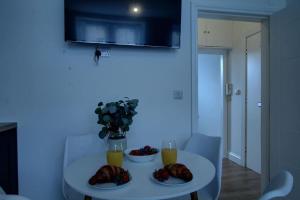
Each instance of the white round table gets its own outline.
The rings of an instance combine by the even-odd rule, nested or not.
[[[193,180],[190,182],[182,185],[170,186],[161,185],[154,182],[151,178],[153,171],[163,167],[160,154],[157,157],[153,162],[141,163],[135,163],[126,159],[124,161],[123,168],[129,170],[132,177],[131,183],[121,188],[112,190],[103,190],[94,188],[88,184],[89,178],[94,175],[97,170],[106,163],[106,158],[105,153],[98,155],[93,155],[82,158],[70,164],[66,169],[64,173],[64,178],[67,184],[76,191],[86,196],[100,199],[113,200],[159,200],[172,198],[192,193],[201,189],[210,183],[215,175],[215,168],[211,162],[204,157],[191,153],[183,151],[178,151],[178,155],[177,162],[184,164],[190,169],[193,174]]]

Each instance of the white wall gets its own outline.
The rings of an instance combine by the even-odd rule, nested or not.
[[[189,0],[183,0],[182,33],[181,49],[177,50],[149,49],[118,47],[112,47],[111,58],[101,60],[99,66],[95,66],[92,60],[94,49],[87,47],[69,46],[64,43],[63,0],[31,0],[23,1],[12,0],[0,2],[0,121],[18,121],[19,175],[20,192],[34,200],[57,200],[62,199],[61,190],[63,145],[65,136],[69,135],[87,133],[97,133],[99,129],[96,124],[95,107],[100,100],[107,101],[115,100],[125,96],[140,98],[139,113],[135,118],[129,137],[129,143],[146,140],[151,144],[160,143],[161,135],[173,137],[181,144],[187,139],[191,131],[191,83],[190,4]],[[242,3],[238,0],[213,0],[198,0],[204,6],[211,6],[220,9],[242,10],[252,13],[268,13],[274,10],[269,0],[250,0]],[[174,101],[171,94],[174,89],[183,90],[185,98],[181,101]]]
[[[287,9],[284,10],[271,17],[271,69],[271,94],[270,101],[271,105],[270,109],[271,113],[271,118],[270,122],[271,128],[270,132],[271,136],[271,176],[273,176],[281,170],[286,169],[292,172],[295,182],[293,192],[287,199],[291,199],[296,200],[300,199],[300,164],[299,153],[300,149],[299,145],[300,137],[300,81],[299,77],[300,73],[300,54],[299,50],[300,42],[300,12],[300,2],[297,0],[290,2]]]
[[[223,102],[221,80],[221,63],[222,55],[210,54],[206,54],[200,53],[198,56],[198,117],[198,132],[202,134],[213,136],[218,136],[223,137],[222,127],[222,112],[221,112]]]
[[[65,44],[64,39],[63,0],[41,1],[29,0],[23,2],[13,0],[0,3],[0,25],[1,29],[0,46],[0,92],[0,121],[18,121],[19,163],[20,192],[34,200],[61,200],[62,159],[64,138],[68,135],[91,133],[98,134],[97,117],[93,112],[100,100],[106,101],[117,100],[126,96],[139,99],[138,115],[134,119],[134,123],[129,135],[129,143],[146,142],[150,144],[161,145],[161,136],[177,139],[180,146],[190,136],[190,101],[190,61],[190,46],[188,38],[190,31],[188,20],[188,3],[183,4],[182,42],[180,50],[174,50],[142,48],[124,48],[111,47],[111,58],[102,58],[98,67],[93,62],[94,47],[70,46]],[[172,99],[172,92],[176,88],[184,91],[184,99],[180,101]]]
[[[246,62],[245,56],[246,42],[246,36],[247,36],[260,30],[260,23],[234,21],[233,26],[233,49],[230,51],[229,56],[228,80],[233,84],[233,91],[238,90],[241,90],[241,95],[236,95],[233,93],[229,106],[228,112],[230,113],[229,122],[229,134],[228,143],[229,156],[231,159],[239,164],[243,164],[241,159],[242,155],[242,134],[244,134],[245,128],[245,98]]]
[[[234,12],[240,12],[242,9],[244,13],[253,13],[253,11],[257,14],[271,14],[275,11],[282,9],[286,4],[286,0],[242,0],[244,1],[236,0],[192,0],[190,1],[198,2],[202,5],[200,6],[206,7],[209,9],[218,10],[222,10],[226,9],[226,10],[230,9]]]

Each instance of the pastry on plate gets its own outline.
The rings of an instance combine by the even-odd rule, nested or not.
[[[166,169],[169,173],[170,176],[181,179],[187,182],[191,181],[193,178],[193,176],[190,170],[183,164],[175,163],[177,164],[170,164],[165,166],[164,169]]]
[[[114,183],[118,185],[121,185],[129,182],[130,181],[130,177],[129,172],[120,167],[118,167],[110,165],[104,165],[106,166],[102,166],[96,173],[96,174],[89,179],[89,184],[92,185],[100,184],[105,183]]]
[[[183,164],[175,163],[177,164],[170,164],[165,166],[164,168],[157,170],[153,173],[153,177],[159,181],[163,182],[164,181],[168,180],[170,176],[176,178],[178,178],[186,182],[188,182],[192,180],[193,179],[193,175],[189,169]]]

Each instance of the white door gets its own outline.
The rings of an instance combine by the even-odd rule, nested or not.
[[[226,157],[227,149],[227,139],[225,121],[224,115],[226,115],[226,103],[224,93],[224,81],[226,80],[225,75],[225,67],[224,65],[226,57],[226,53],[222,51],[199,51],[198,58],[198,109],[197,132],[211,136],[218,136],[223,138],[224,144],[224,154]]]
[[[259,173],[261,172],[261,34],[260,32],[247,37],[247,80],[246,115],[246,167],[251,169]]]

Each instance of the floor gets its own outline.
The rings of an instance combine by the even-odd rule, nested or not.
[[[246,168],[242,167],[227,159],[223,159],[223,166],[222,187],[221,192],[219,200],[257,200],[260,195],[260,175],[253,171]]]

